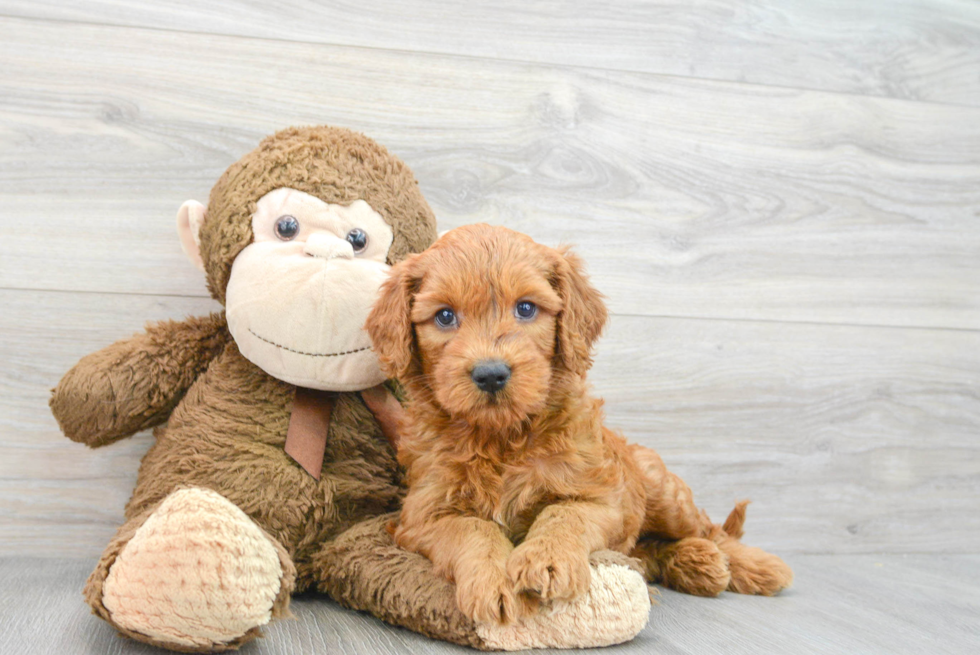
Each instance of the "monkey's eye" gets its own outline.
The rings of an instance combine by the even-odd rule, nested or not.
[[[435,322],[439,327],[447,329],[458,326],[458,320],[454,311],[449,308],[444,308],[435,313]]]
[[[298,220],[293,216],[289,215],[285,215],[278,218],[275,224],[275,231],[278,238],[285,241],[291,240],[296,236],[299,231],[300,227]]]
[[[533,303],[529,301],[521,301],[516,304],[515,309],[515,315],[520,319],[525,320],[529,320],[534,318],[537,312],[537,306]]]
[[[353,228],[346,236],[346,240],[351,244],[355,253],[361,252],[367,247],[368,237],[365,231],[359,228]]]

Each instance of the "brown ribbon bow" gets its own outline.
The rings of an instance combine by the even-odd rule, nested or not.
[[[319,481],[323,463],[327,437],[334,401],[334,393],[326,391],[297,387],[285,443],[285,452],[313,477]],[[378,421],[385,436],[393,448],[397,448],[399,426],[403,411],[399,402],[383,384],[361,392],[362,399]]]

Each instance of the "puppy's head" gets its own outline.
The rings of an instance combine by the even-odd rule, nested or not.
[[[555,377],[582,376],[591,365],[591,349],[607,318],[600,294],[588,282],[579,259],[566,250],[551,249],[507,228],[473,225],[449,231],[427,250],[393,267],[366,324],[384,372],[403,381],[422,400],[436,403],[452,416],[486,427],[505,429],[545,409]]]

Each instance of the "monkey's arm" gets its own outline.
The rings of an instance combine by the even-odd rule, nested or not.
[[[194,317],[181,322],[165,321],[148,326],[145,332],[118,342],[83,358],[64,376],[53,391],[49,404],[65,436],[94,448],[108,444],[165,421],[185,392],[230,339],[223,312],[204,317]]]
[[[428,636],[478,648],[484,642],[476,632],[474,624],[456,608],[454,586],[444,578],[434,573],[431,562],[420,555],[403,550],[396,546],[387,527],[398,515],[390,514],[363,521],[323,546],[313,559],[318,590],[328,594],[342,605],[359,610],[366,610],[385,621],[408,628]]]
[[[635,561],[611,550],[593,553],[590,591],[576,600],[564,603],[556,610],[523,617],[513,625],[475,624],[457,608],[455,586],[434,571],[432,563],[421,555],[403,550],[394,543],[387,527],[398,515],[388,514],[363,521],[325,544],[312,560],[318,591],[327,593],[343,606],[369,612],[383,620],[431,637],[486,650],[520,650],[532,648],[596,648],[630,640],[646,626],[650,605],[649,591]]]

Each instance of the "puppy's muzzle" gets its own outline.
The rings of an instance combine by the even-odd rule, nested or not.
[[[500,360],[480,361],[473,369],[471,373],[471,378],[478,388],[485,393],[494,394],[500,391],[506,386],[511,374],[511,369],[507,364]]]

